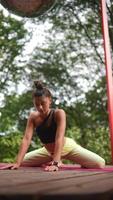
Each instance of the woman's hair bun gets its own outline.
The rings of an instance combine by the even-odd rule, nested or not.
[[[43,90],[44,88],[44,86],[42,82],[37,80],[33,82],[35,83],[34,84],[37,90]]]
[[[42,97],[43,96],[51,98],[52,96],[52,95],[48,88],[46,88],[42,81],[39,80],[35,80],[34,83],[35,88],[33,92],[33,96],[34,98],[37,97]]]

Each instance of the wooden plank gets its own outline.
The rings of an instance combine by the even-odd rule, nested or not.
[[[55,184],[58,186],[54,189],[52,186],[52,190],[48,190],[47,189],[46,194],[54,194],[55,192],[56,196],[58,194],[64,194],[64,193],[68,195],[69,194],[86,194],[90,194],[105,193],[113,190],[113,175],[108,177],[108,176],[106,173],[105,175],[101,174],[100,176],[94,175],[96,176],[78,177],[79,178],[73,177],[77,179],[75,180],[73,179],[67,180],[66,179],[64,183],[62,180],[63,187],[61,187],[60,183],[58,184],[59,183]]]
[[[29,183],[45,182],[45,183],[49,181],[60,180],[73,178],[73,176],[82,176],[81,172],[70,171],[54,172],[44,172],[42,171],[40,172],[36,170],[37,171],[26,170],[28,171],[20,170],[15,170],[17,171],[9,170],[5,171],[3,170],[4,171],[0,171],[0,175],[1,179],[0,184],[0,192],[3,187],[9,187],[13,186],[18,185]],[[84,175],[87,176],[89,174],[97,174],[100,172],[85,172]]]
[[[81,189],[80,185],[83,184],[87,183],[87,184],[93,181],[93,185],[95,185],[96,182],[101,179],[105,181],[107,179],[113,178],[113,174],[111,173],[101,173],[101,178],[100,175],[99,177],[100,173],[94,173],[90,172],[86,173],[87,172],[80,173],[70,172],[43,172],[40,174],[32,173],[34,172],[30,173],[29,172],[24,174],[21,171],[21,174],[16,172],[13,175],[13,171],[10,171],[10,176],[6,177],[5,177],[4,181],[1,182],[0,187],[0,193],[2,193],[6,192],[11,194],[20,193],[24,194],[37,192],[46,193],[71,193],[81,193]],[[66,188],[66,192],[65,190]]]
[[[92,200],[92,196],[99,200],[104,200],[105,196],[107,200],[113,196],[113,172],[90,172],[70,171],[46,172],[38,169],[20,169],[18,170],[1,170],[0,173],[0,199],[4,197],[7,199],[16,199],[20,197],[24,199],[29,196],[31,199],[29,200],[40,199],[45,200],[49,198],[53,200],[57,197],[62,197],[66,200],[67,199],[77,198],[77,200],[82,199],[86,199],[91,198]]]

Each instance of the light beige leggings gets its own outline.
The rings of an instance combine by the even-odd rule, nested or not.
[[[105,165],[105,161],[103,158],[96,154],[82,147],[76,143],[73,139],[67,138],[66,137],[66,141],[61,154],[61,159],[69,160],[75,162],[73,163],[79,164],[84,167],[89,168],[103,168]],[[45,147],[43,147],[36,150],[29,152],[25,155],[24,160],[22,164],[22,165],[31,166],[39,166],[41,165],[49,162],[52,161],[52,155],[51,153],[47,151]]]

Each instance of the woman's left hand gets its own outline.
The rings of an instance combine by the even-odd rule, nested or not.
[[[58,171],[60,169],[58,167],[54,165],[49,165],[51,166],[46,166],[44,170],[47,171],[51,172],[54,171]]]

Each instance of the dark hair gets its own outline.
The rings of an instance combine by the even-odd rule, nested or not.
[[[51,99],[52,95],[48,88],[44,86],[44,84],[40,81],[36,80],[35,82],[34,80],[34,84],[35,88],[33,92],[33,97],[42,97],[40,96],[50,97]]]

